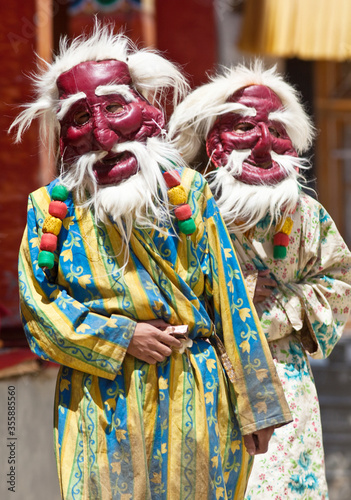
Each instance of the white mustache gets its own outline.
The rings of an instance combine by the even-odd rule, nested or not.
[[[280,155],[271,150],[271,159],[277,163],[288,176],[296,172],[296,168],[304,170],[310,168],[309,162],[305,159],[288,155]],[[243,168],[243,164],[247,158],[252,154],[252,150],[233,150],[230,154],[227,162],[224,167],[229,173],[235,177],[241,175]]]
[[[242,170],[243,161],[250,155],[250,151],[246,150],[241,152],[235,151],[231,154],[226,166],[218,169],[215,174],[210,174],[210,186],[213,191],[223,218],[230,230],[235,231],[239,230],[234,221],[245,221],[240,227],[240,232],[244,232],[257,224],[268,213],[271,217],[271,224],[280,217],[286,215],[295,208],[298,201],[301,185],[299,181],[304,178],[295,168],[304,169],[308,168],[308,160],[285,155],[278,155],[272,151],[271,156],[287,174],[284,180],[274,185],[265,184],[251,185],[240,182],[236,177]]]

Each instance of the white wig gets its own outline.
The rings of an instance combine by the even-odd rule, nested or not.
[[[173,90],[173,100],[175,104],[182,98],[188,89],[188,85],[184,77],[175,65],[151,49],[142,49],[138,50],[128,38],[122,34],[113,34],[113,25],[101,26],[97,20],[91,36],[84,34],[69,42],[67,37],[61,38],[59,52],[54,58],[52,65],[40,59],[38,73],[32,76],[36,96],[34,102],[24,105],[24,109],[11,125],[10,131],[17,126],[16,142],[20,142],[23,133],[30,125],[33,119],[41,117],[40,136],[47,141],[50,151],[54,151],[59,130],[59,122],[57,118],[57,113],[59,109],[59,96],[56,81],[61,74],[86,61],[118,60],[127,63],[134,88],[151,101],[160,103],[168,90]]]
[[[246,114],[238,104],[226,102],[239,89],[252,85],[263,85],[270,88],[281,100],[284,110],[280,117],[296,150],[300,154],[309,149],[314,136],[314,128],[311,120],[304,110],[297,91],[290,85],[284,81],[282,76],[277,73],[275,66],[267,70],[264,69],[262,61],[257,59],[248,67],[241,65],[230,68],[224,68],[224,74],[213,77],[209,83],[201,86],[188,95],[174,111],[169,124],[169,133],[175,145],[181,153],[185,161],[191,163],[198,155],[201,148],[203,148],[208,134],[218,116],[230,112],[238,112]]]

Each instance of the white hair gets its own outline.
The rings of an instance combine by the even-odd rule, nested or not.
[[[113,25],[102,26],[97,20],[91,36],[84,34],[76,38],[71,42],[65,37],[61,39],[59,51],[51,64],[40,59],[38,73],[32,76],[36,97],[34,102],[24,105],[24,109],[14,121],[11,126],[9,131],[17,127],[16,142],[20,142],[22,135],[35,118],[41,118],[40,125],[40,137],[47,141],[50,151],[56,151],[56,142],[60,127],[57,115],[59,108],[59,96],[56,81],[59,76],[79,64],[88,61],[116,60],[127,63],[134,88],[153,103],[161,104],[168,90],[173,90],[173,99],[174,105],[183,97],[188,89],[188,85],[184,77],[175,65],[151,49],[137,49],[134,45],[124,34],[113,34]]]
[[[289,84],[284,81],[282,76],[278,74],[275,67],[265,70],[261,60],[257,59],[248,67],[241,65],[230,68],[224,68],[224,74],[213,77],[211,82],[201,86],[188,95],[176,108],[170,120],[169,127],[169,133],[175,145],[180,151],[185,161],[190,163],[197,157],[204,145],[209,132],[218,116],[231,112],[235,112],[248,115],[247,108],[245,113],[237,103],[228,103],[227,100],[239,89],[252,85],[263,85],[270,88],[280,99],[284,108],[279,113],[279,120],[283,123],[295,149],[300,154],[308,150],[314,137],[314,128],[311,120],[304,110],[297,91]]]

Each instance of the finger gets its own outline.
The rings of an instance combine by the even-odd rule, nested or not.
[[[266,453],[268,449],[268,445],[269,441],[268,436],[264,434],[257,435],[253,434],[257,437],[257,441],[256,454],[262,454]]]
[[[267,295],[265,294],[266,295],[260,294],[255,294],[254,299],[254,303],[258,302],[262,302],[266,300],[267,299]]]
[[[157,363],[157,360],[154,358],[150,356],[145,356],[145,358],[138,358],[145,362],[149,364],[154,365]]]
[[[270,278],[261,278],[259,282],[259,286],[273,287],[273,288],[277,286],[277,282],[274,280]]]
[[[249,434],[244,436],[244,443],[247,451],[251,456],[255,455],[256,451],[256,447],[255,442],[253,438],[253,434]]]
[[[259,430],[254,433],[254,437],[257,441],[257,445],[256,447],[257,449],[256,453],[258,454],[262,454],[267,452],[269,444],[269,442],[274,431],[274,426],[272,426],[267,428]]]
[[[149,320],[144,322],[147,323],[159,329],[164,329],[168,327],[170,325],[163,320],[161,319],[152,319],[154,320]]]
[[[253,301],[254,303],[254,304],[262,302],[266,299],[266,297],[256,296],[255,296]]]
[[[149,364],[154,365],[158,362],[152,355],[143,353],[134,357],[138,358],[137,359],[143,362],[145,362]]]
[[[152,352],[156,352],[163,356],[169,356],[172,354],[172,350],[170,346],[167,345],[161,341],[157,339],[157,340],[153,345],[151,348]]]
[[[267,297],[270,296],[272,293],[272,289],[268,288],[259,288],[256,293],[258,297],[259,296]]]
[[[166,344],[167,346],[172,347],[179,349],[181,346],[182,345],[180,340],[176,338],[172,335],[165,333],[161,331],[158,337],[157,338],[162,344]]]
[[[267,276],[270,272],[270,270],[268,269],[264,270],[262,270],[258,271],[258,275],[259,277],[263,276]]]
[[[160,363],[164,361],[168,356],[164,355],[158,351],[154,351],[150,353],[150,357],[154,360],[154,363]],[[170,352],[172,352],[171,350]]]

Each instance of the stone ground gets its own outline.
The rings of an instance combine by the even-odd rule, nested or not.
[[[53,416],[53,400],[57,368],[49,368],[37,374],[0,380],[0,500],[59,500],[60,496],[53,450],[52,426]],[[311,362],[320,399],[326,460],[327,477],[329,488],[330,500],[351,500],[351,329],[346,333],[327,360]],[[9,491],[7,482],[9,442],[7,432],[7,388],[13,384],[16,388],[16,485],[15,492]]]
[[[56,470],[53,443],[53,402],[57,372],[57,368],[48,368],[38,373],[9,378],[0,380],[0,500],[57,500],[61,499]],[[9,491],[7,482],[9,470],[8,458],[10,450],[7,445],[14,439],[8,435],[7,424],[7,395],[9,386],[14,386],[16,394],[16,415],[15,448],[15,491]]]
[[[326,459],[326,469],[330,500],[351,500],[351,494],[351,330],[347,330],[328,359],[320,361],[315,361],[311,363],[320,401],[323,431],[323,437]]]

